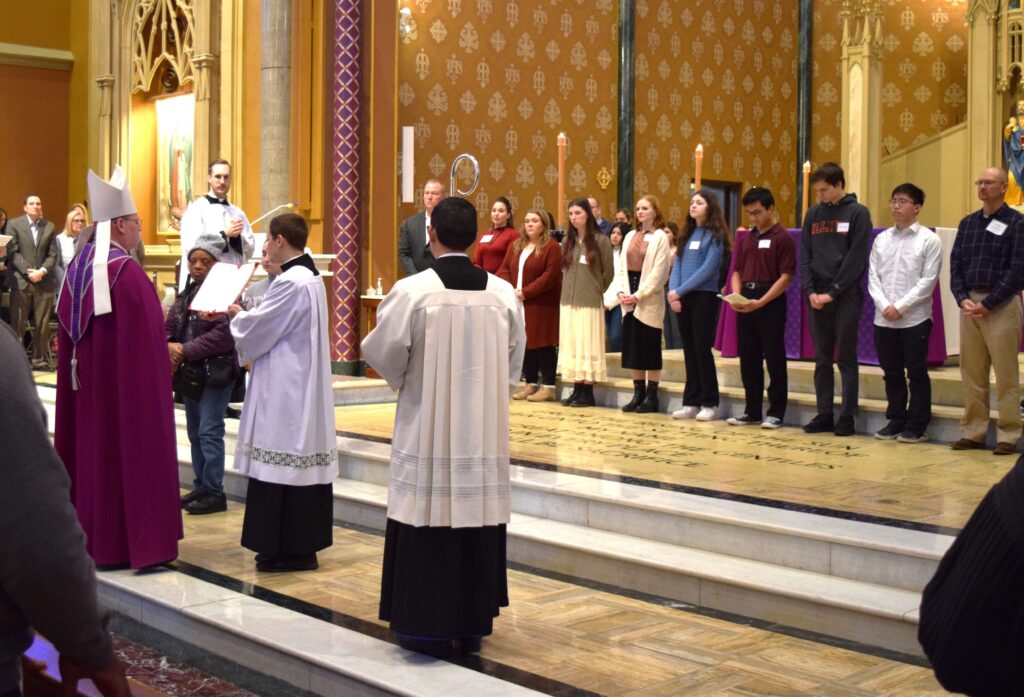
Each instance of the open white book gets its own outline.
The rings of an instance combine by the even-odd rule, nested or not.
[[[5,247],[13,238],[13,236],[0,234],[0,247]]]
[[[190,310],[200,312],[210,312],[223,313],[227,311],[229,306],[236,301],[251,280],[256,267],[256,263],[247,263],[240,266],[229,263],[219,262],[214,264],[189,306]]]
[[[724,296],[719,293],[717,297],[733,305],[744,305],[749,304],[751,300],[737,293],[731,293],[731,294]]]

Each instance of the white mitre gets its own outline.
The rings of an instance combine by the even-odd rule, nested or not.
[[[126,177],[120,166],[116,165],[109,181],[104,181],[90,169],[87,175],[87,185],[92,214],[96,222],[94,235],[95,251],[93,262],[93,286],[94,314],[98,316],[112,312],[107,265],[110,245],[110,221],[116,218],[136,214],[137,210],[130,192],[126,186]]]

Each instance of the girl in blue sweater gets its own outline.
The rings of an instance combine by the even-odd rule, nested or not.
[[[673,412],[673,418],[709,421],[719,418],[719,390],[712,351],[717,325],[720,302],[718,298],[720,269],[724,258],[731,248],[731,237],[715,193],[701,189],[692,196],[688,215],[677,241],[676,254],[670,276],[668,298],[672,310],[676,312],[683,344],[686,375],[682,409]]]

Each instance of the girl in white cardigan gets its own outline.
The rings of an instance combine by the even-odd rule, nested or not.
[[[616,271],[617,298],[622,308],[623,321],[622,342],[622,367],[631,369],[634,386],[633,398],[622,409],[627,412],[649,413],[659,411],[658,388],[662,366],[662,333],[665,311],[664,287],[671,267],[670,237],[663,228],[664,222],[656,197],[646,194],[638,200],[636,207],[636,229],[630,232],[623,242],[622,261]]]

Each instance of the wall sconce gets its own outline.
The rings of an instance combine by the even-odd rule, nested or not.
[[[411,33],[413,27],[412,18],[412,13],[410,8],[404,7],[400,9],[399,16],[399,27],[398,25],[399,36],[404,39]]]

